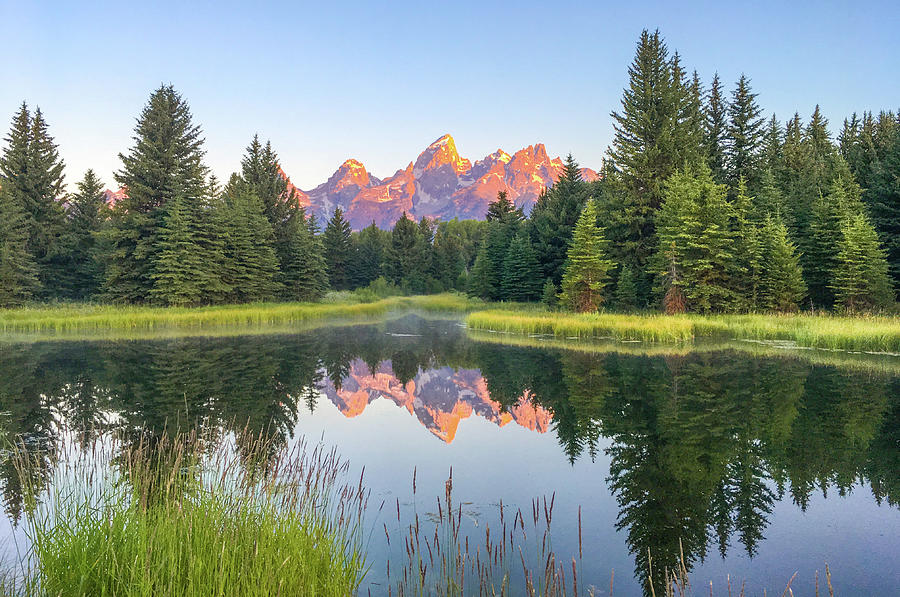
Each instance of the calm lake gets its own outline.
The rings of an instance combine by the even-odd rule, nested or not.
[[[54,460],[70,442],[83,446],[106,433],[200,427],[222,431],[223,437],[246,430],[288,445],[301,436],[335,446],[370,487],[368,554],[372,566],[362,593],[386,594],[387,561],[401,559],[401,546],[388,544],[382,525],[397,525],[397,509],[403,518],[433,513],[452,467],[454,500],[461,502],[467,529],[475,532],[498,519],[499,503],[531,512],[533,498],[554,496],[552,547],[564,562],[578,554],[578,512],[581,507],[584,564],[580,585],[596,585],[598,595],[607,594],[613,569],[616,595],[642,595],[649,549],[655,570],[675,565],[683,549],[697,595],[712,581],[717,594],[725,594],[728,574],[737,589],[744,580],[749,594],[779,595],[795,571],[794,595],[813,595],[815,572],[829,565],[838,595],[900,595],[900,357],[865,359],[822,351],[726,347],[655,354],[642,345],[622,344],[617,351],[573,350],[534,337],[509,346],[514,339],[471,335],[459,322],[407,316],[369,325],[326,328],[300,334],[127,341],[0,343],[0,422],[6,434],[23,436],[27,446],[45,465],[28,473],[49,482]],[[7,554],[23,549],[22,524],[26,502],[13,466],[5,459],[0,468],[5,523],[0,526]]]

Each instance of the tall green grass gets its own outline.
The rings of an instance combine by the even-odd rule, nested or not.
[[[125,306],[90,304],[56,305],[0,310],[0,334],[41,334],[50,335],[117,330],[163,330],[178,329],[196,332],[226,328],[252,328],[278,326],[301,326],[310,322],[326,322],[332,320],[366,320],[399,310],[416,310],[428,312],[464,312],[485,305],[481,301],[473,300],[457,294],[446,293],[426,296],[392,297],[372,302],[354,302],[355,296],[338,297],[322,303],[264,303],[190,308]]]
[[[846,317],[823,315],[766,315],[760,314],[712,316],[690,315],[669,316],[660,314],[634,315],[598,313],[594,314],[580,314],[545,312],[527,313],[495,309],[470,313],[466,320],[468,327],[476,330],[552,336],[576,339],[609,339],[617,341],[635,341],[688,344],[700,338],[791,341],[800,346],[840,350],[890,352],[900,352],[900,317]]]
[[[72,460],[56,478],[53,490],[29,518],[27,532],[34,551],[17,585],[17,594],[44,597],[152,597],[316,595],[342,597],[356,593],[366,571],[361,526],[368,492],[360,482],[346,482],[347,464],[332,451],[304,446],[280,456],[266,468],[269,474],[258,476],[235,454],[222,449],[203,465],[194,460],[197,442],[178,439],[171,442],[143,444],[134,450],[115,444],[92,450],[89,457]]]

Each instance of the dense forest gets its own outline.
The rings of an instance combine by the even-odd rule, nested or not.
[[[585,182],[571,154],[558,181],[543,193],[528,216],[501,191],[484,221],[415,221],[404,215],[389,232],[373,225],[354,233],[338,207],[324,227],[304,211],[282,174],[275,149],[255,136],[246,149],[239,171],[222,186],[204,164],[203,137],[184,98],[168,85],[155,90],[137,120],[132,145],[124,155],[114,181],[126,192],[114,205],[107,202],[103,183],[90,169],[71,193],[65,192],[63,163],[42,111],[23,104],[14,116],[0,160],[0,307],[55,300],[194,305],[274,300],[316,301],[327,291],[363,289],[361,296],[458,290],[489,300],[536,301],[577,311],[659,309],[669,313],[820,310],[877,311],[894,309],[900,282],[900,119],[892,111],[848,116],[835,141],[818,105],[805,123],[797,113],[783,123],[773,115],[766,119],[745,75],[727,92],[717,74],[706,86],[695,71],[689,75],[678,52],[670,53],[659,33],[646,31],[640,36],[619,110],[613,112],[614,136],[597,182]]]

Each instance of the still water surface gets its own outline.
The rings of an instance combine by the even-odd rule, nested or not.
[[[406,317],[370,325],[330,328],[302,334],[131,341],[0,343],[0,409],[5,432],[20,435],[47,466],[30,473],[49,480],[52,460],[69,440],[84,445],[105,433],[142,428],[161,434],[165,429],[198,427],[265,435],[284,445],[303,435],[337,447],[372,488],[371,529],[381,529],[392,508],[376,511],[381,502],[424,514],[440,495],[452,466],[456,500],[462,500],[469,531],[495,522],[499,502],[530,511],[533,497],[554,495],[553,548],[564,562],[578,552],[577,511],[582,509],[584,561],[581,584],[594,584],[605,595],[615,569],[615,595],[642,595],[650,549],[656,570],[675,565],[682,548],[696,588],[712,583],[724,595],[727,574],[736,586],[746,579],[748,594],[779,594],[795,571],[794,595],[812,595],[815,571],[830,565],[838,595],[900,595],[900,377],[895,363],[839,365],[839,355],[824,359],[789,351],[757,355],[732,348],[653,356],[633,347],[603,353],[536,346],[509,346],[473,338],[458,322]],[[7,521],[0,534],[19,542],[24,498],[11,464],[0,464],[0,483]],[[386,593],[386,560],[402,556],[376,531],[368,539],[371,568],[365,588]],[[411,484],[415,469],[418,488],[414,499]]]

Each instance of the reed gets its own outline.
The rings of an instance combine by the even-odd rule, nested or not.
[[[622,314],[580,314],[545,312],[522,313],[510,310],[490,309],[469,314],[466,320],[468,327],[477,330],[520,334],[543,335],[573,339],[605,339],[617,341],[635,341],[678,344],[691,344],[700,339],[726,340],[730,339],[795,342],[798,346],[836,350],[900,353],[900,318],[884,316],[845,317],[830,315],[789,315],[759,314],[704,316],[700,315]]]
[[[265,303],[187,308],[169,307],[153,307],[87,304],[52,305],[0,310],[0,334],[29,334],[58,335],[115,330],[131,331],[184,330],[193,333],[205,333],[223,329],[248,330],[281,326],[298,327],[311,322],[346,321],[363,321],[401,310],[416,310],[431,313],[441,312],[458,313],[481,307],[485,303],[457,294],[446,293],[437,295],[392,297],[372,302],[356,302],[352,295],[333,297],[322,303]]]

